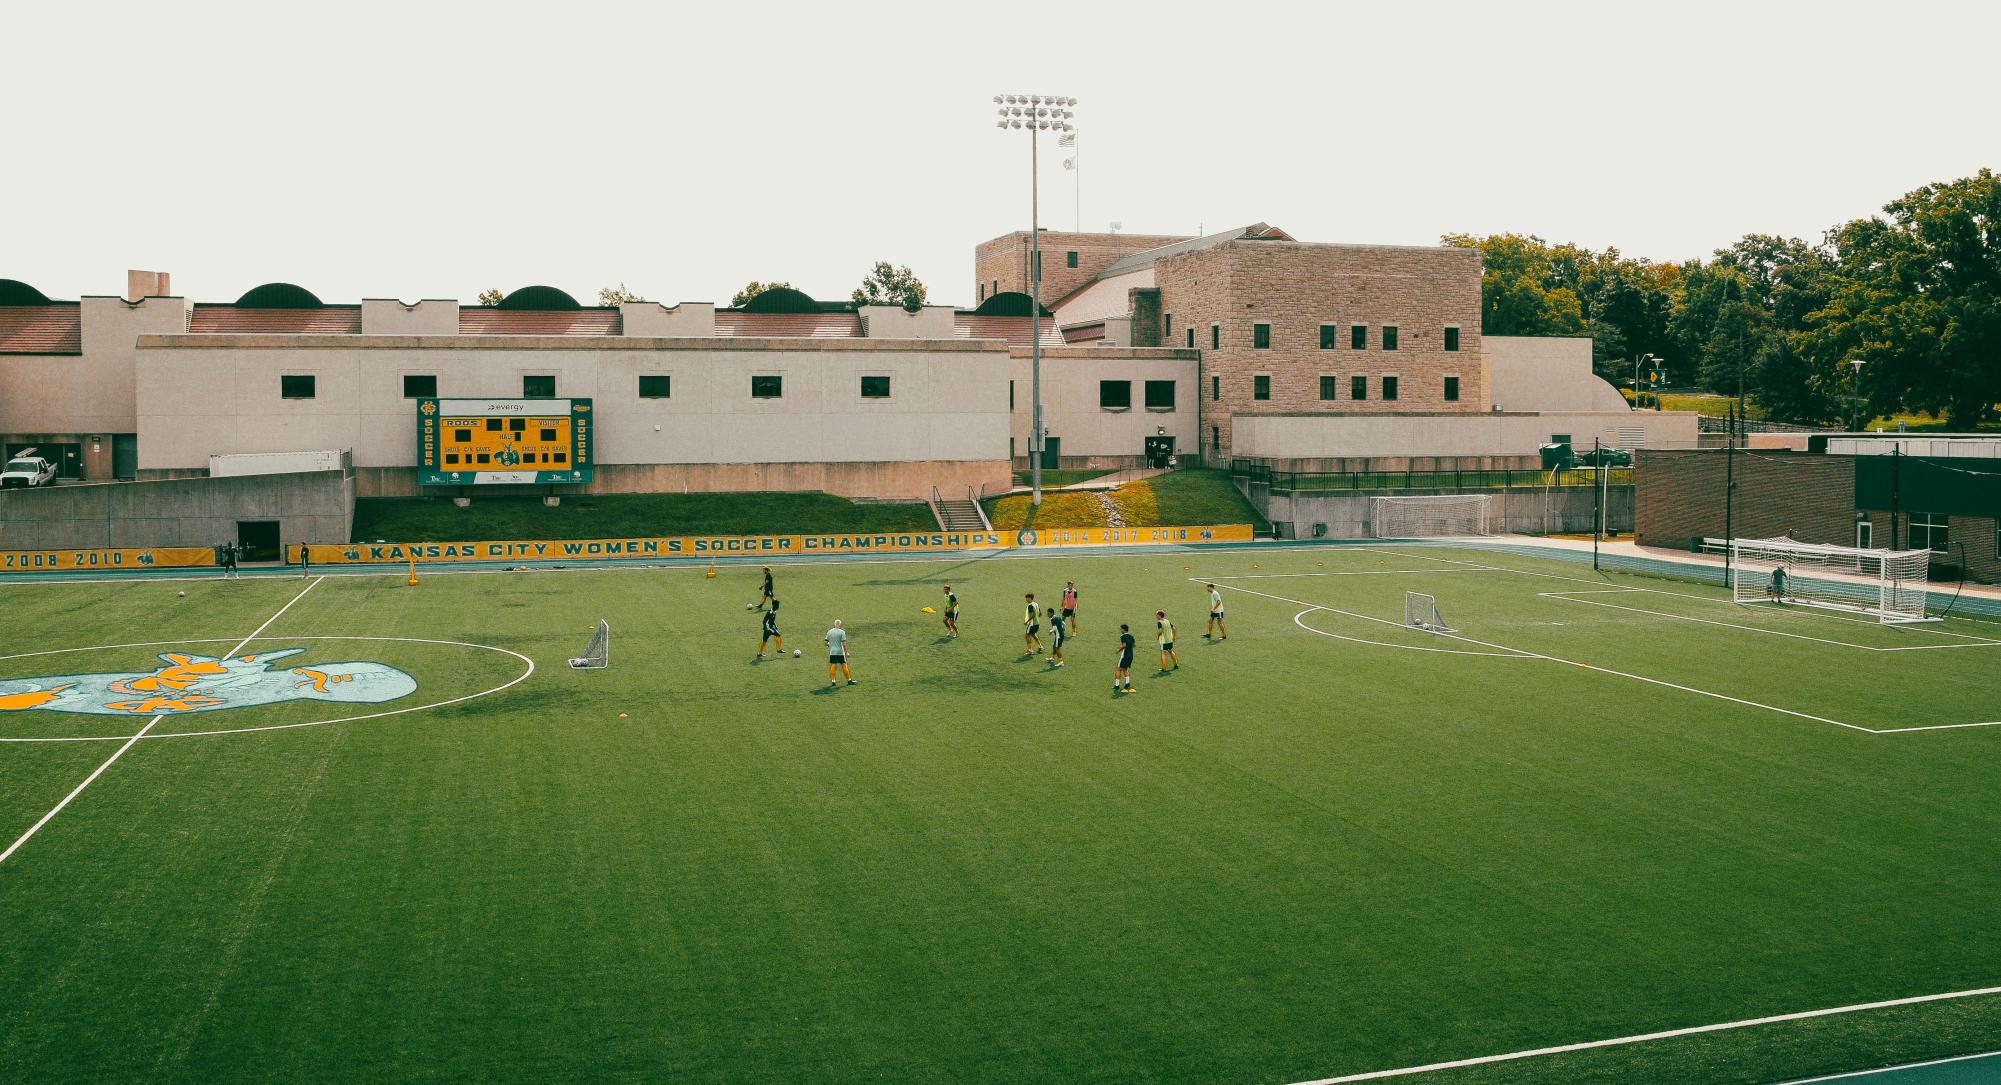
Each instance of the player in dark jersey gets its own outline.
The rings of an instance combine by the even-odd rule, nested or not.
[[[1120,625],[1119,651],[1116,664],[1113,691],[1115,695],[1122,691],[1128,693],[1135,692],[1132,686],[1130,673],[1134,657],[1136,639],[1126,624]]]
[[[1063,648],[1068,636],[1066,625],[1066,618],[1053,607],[1046,611],[1052,632],[1052,645],[1049,657],[1053,667],[1063,667],[1065,663],[1063,656]]]
[[[958,598],[950,586],[946,585],[943,589],[946,603],[943,618],[943,623],[949,637],[956,638],[959,632],[957,623],[958,611]]]
[[[779,656],[783,656],[782,638],[777,625],[776,615],[780,605],[776,597],[771,597],[768,602],[768,608],[763,612],[760,644],[753,662],[762,660],[766,642],[775,641],[775,648]]]
[[[1040,628],[1040,614],[1032,593],[1027,593],[1025,597],[1024,636],[1024,655],[1040,654],[1042,646],[1038,636]]]
[[[758,601],[747,605],[746,610],[754,610],[771,601],[775,598],[772,569],[768,566],[764,566],[763,572],[761,596]]]

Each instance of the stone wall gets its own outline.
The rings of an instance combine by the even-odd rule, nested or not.
[[[1416,497],[1449,492],[1421,490],[1268,491],[1261,485],[1251,489],[1253,501],[1281,537],[1313,538],[1316,524],[1326,524],[1325,538],[1347,539],[1372,537],[1369,527],[1370,498],[1378,497]],[[1592,529],[1598,496],[1591,486],[1545,489],[1516,489],[1492,492],[1492,532],[1530,534],[1565,533],[1588,534]],[[1605,490],[1607,530],[1617,533],[1630,532],[1634,521],[1634,487],[1613,485]]]
[[[0,492],[0,549],[69,549],[119,547],[208,546],[237,540],[237,521],[278,521],[283,545],[350,537],[355,481],[338,471],[79,485]]]
[[[1040,241],[1042,253],[1042,299],[1046,306],[1084,285],[1115,261],[1127,255],[1190,239],[1182,236],[1059,232],[1043,229]],[[975,251],[976,301],[985,300],[997,292],[1029,292],[1028,275],[1030,244],[1028,231],[1018,231],[980,243]],[[1067,267],[1067,253],[1077,252],[1078,267]]]

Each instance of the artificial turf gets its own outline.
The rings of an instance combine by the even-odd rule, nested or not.
[[[398,704],[248,708],[165,718],[155,734],[300,723],[458,697],[510,681],[531,657],[535,674],[500,693],[404,715],[282,730],[141,740],[0,868],[0,1081],[1178,1081],[1278,1083],[1995,984],[2001,973],[1997,727],[1877,735],[1607,672],[1618,671],[1870,728],[2001,720],[2001,648],[1952,637],[2001,634],[1975,621],[1896,630],[1821,615],[1730,607],[1715,589],[1462,550],[1342,548],[883,561],[779,568],[787,657],[755,663],[754,571],[692,567],[395,577],[1,586],[17,652],[165,641],[228,649],[313,583],[245,652],[309,647],[296,661],[379,659],[417,676],[420,689]],[[1441,1073],[1440,1082],[1772,1080],[1991,1048],[2001,1000],[1978,998]],[[0,848],[75,787],[117,743],[0,743]],[[1080,585],[1082,630],[1062,671],[1020,651],[1021,594],[1053,603],[1066,577]],[[0,659],[0,679],[143,667],[152,646]],[[34,711],[0,713],[0,737],[125,734],[146,721]],[[1395,628],[1406,589],[1427,590],[1471,644]],[[820,636],[837,616],[853,633],[856,685],[828,692]],[[1202,642],[1203,592],[1189,577],[1228,577],[1229,641]],[[1121,620],[1140,636],[1135,696],[1110,695],[1111,648]],[[1162,607],[1179,623],[1182,671],[1154,678],[1151,614]],[[610,670],[564,668],[600,616],[614,628]],[[958,641],[923,613],[950,583],[964,604]],[[1556,599],[1541,592],[1652,591]]]

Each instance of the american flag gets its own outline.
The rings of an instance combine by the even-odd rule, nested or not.
[[[1064,132],[1059,137],[1059,146],[1066,147],[1071,147],[1075,145],[1075,132]]]

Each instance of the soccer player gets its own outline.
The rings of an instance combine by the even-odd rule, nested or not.
[[[1158,610],[1155,615],[1160,656],[1160,673],[1164,674],[1179,667],[1178,658],[1174,650],[1175,632],[1173,623],[1165,614],[1164,610]]]
[[[943,619],[943,623],[949,637],[956,638],[959,632],[957,623],[958,609],[958,598],[950,586],[946,585],[943,589],[946,601]]]
[[[1066,585],[1061,598],[1062,614],[1065,619],[1068,632],[1074,635],[1078,630],[1076,618],[1077,599],[1078,594],[1073,581],[1066,581]]]
[[[1767,590],[1768,598],[1775,601],[1783,601],[1787,587],[1787,573],[1783,565],[1773,568]]]
[[[766,641],[774,641],[778,656],[783,657],[782,637],[777,626],[776,615],[780,605],[779,601],[774,597],[769,600],[768,609],[763,613],[761,638],[757,653],[753,661],[762,661]]]
[[[772,569],[768,566],[764,566],[760,600],[747,606],[747,609],[756,609],[760,606],[769,602],[775,598]]]
[[[1115,666],[1114,684],[1113,691],[1115,695],[1122,691],[1129,693],[1135,691],[1131,685],[1130,671],[1133,662],[1136,645],[1136,639],[1126,624],[1120,624],[1119,652]]]
[[[1042,648],[1038,635],[1040,629],[1038,608],[1032,593],[1026,593],[1025,597],[1024,636],[1024,655],[1040,654]]]
[[[1227,631],[1224,622],[1224,606],[1222,596],[1214,583],[1207,585],[1209,597],[1209,621],[1204,636],[1205,640],[1210,639],[1212,633],[1220,631],[1222,635],[1219,639],[1227,639]]]
[[[1066,618],[1053,607],[1047,609],[1047,613],[1052,631],[1052,646],[1049,658],[1054,667],[1063,667],[1065,663],[1063,657],[1063,647],[1067,639]]]
[[[825,640],[829,653],[829,688],[837,687],[840,683],[836,678],[836,673],[846,680],[846,684],[851,686],[857,684],[850,674],[847,658],[848,635],[841,620],[837,619],[827,632]]]

